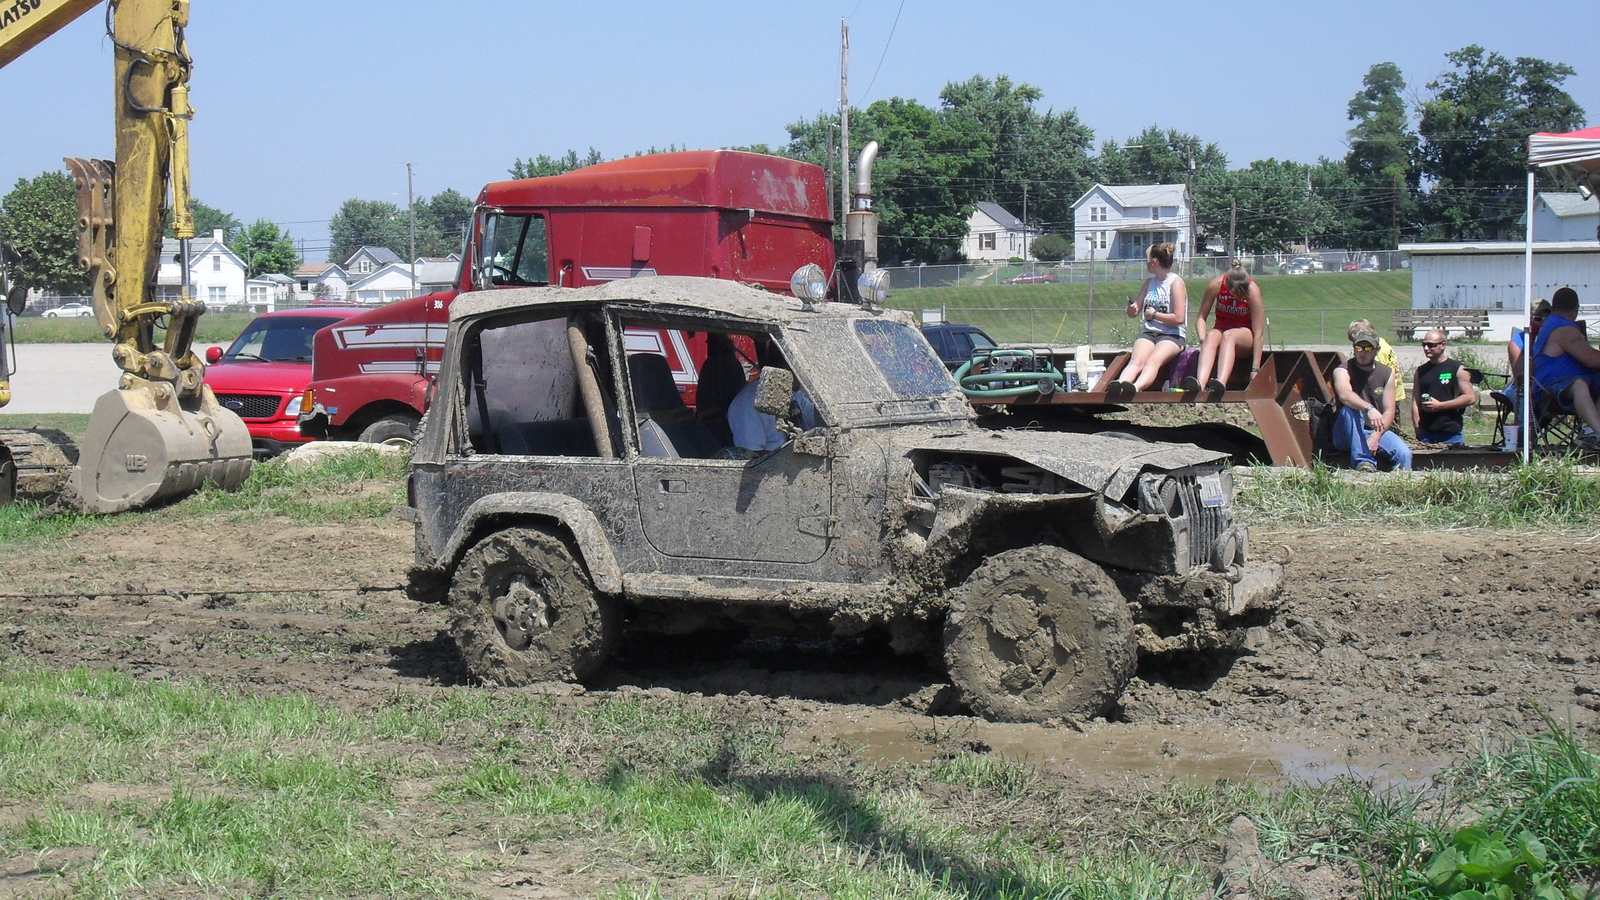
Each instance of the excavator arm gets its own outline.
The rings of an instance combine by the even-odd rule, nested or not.
[[[202,379],[204,366],[191,350],[196,321],[206,308],[189,289],[189,241],[194,232],[190,208],[188,153],[188,80],[192,66],[184,36],[190,0],[107,0],[108,31],[114,44],[115,160],[66,159],[78,185],[79,261],[89,274],[97,323],[113,344],[113,358],[123,372],[118,388],[98,398],[67,492],[67,500],[84,512],[107,513],[137,508],[194,491],[209,481],[231,490],[242,484],[251,466],[251,441],[242,420],[219,404]],[[14,23],[0,7],[0,65],[21,53],[96,4],[83,0],[23,0],[10,8],[30,10]],[[180,247],[181,290],[176,298],[157,294],[164,214],[170,207]]]

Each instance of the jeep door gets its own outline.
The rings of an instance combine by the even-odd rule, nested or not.
[[[703,573],[706,567],[689,561],[710,560],[764,564],[811,564],[824,558],[830,546],[831,508],[830,460],[826,453],[807,448],[826,446],[826,440],[788,441],[775,450],[749,456],[711,436],[686,405],[660,382],[671,377],[664,359],[636,351],[628,361],[629,407],[634,427],[628,435],[641,528],[650,546],[663,556],[686,561],[674,571]],[[682,324],[629,319],[615,329],[622,333],[641,328],[686,327]],[[756,577],[794,577],[754,566],[725,572]],[[726,327],[712,330],[738,341],[745,335]]]

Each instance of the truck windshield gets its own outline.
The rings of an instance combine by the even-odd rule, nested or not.
[[[277,362],[292,361],[311,362],[313,336],[318,330],[333,323],[334,319],[324,316],[275,316],[259,318],[250,323],[224,354],[224,359],[231,362],[242,361],[258,361]]]
[[[489,283],[494,285],[517,286],[546,285],[549,281],[549,259],[546,222],[543,216],[527,214],[494,214],[487,217],[485,226],[488,248],[485,263]]]

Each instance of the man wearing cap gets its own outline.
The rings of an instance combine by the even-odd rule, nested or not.
[[[1372,327],[1353,328],[1352,339],[1353,357],[1333,371],[1333,384],[1339,411],[1333,426],[1333,443],[1336,448],[1350,453],[1353,469],[1365,472],[1377,471],[1379,457],[1396,470],[1410,470],[1413,456],[1403,440],[1391,430],[1397,411],[1395,395],[1397,378],[1391,368],[1375,361],[1380,339]]]
[[[1417,439],[1423,443],[1465,446],[1463,425],[1464,411],[1478,400],[1469,374],[1464,366],[1448,357],[1447,333],[1439,328],[1425,333],[1421,345],[1427,361],[1416,370],[1412,404],[1412,420],[1415,424]]]

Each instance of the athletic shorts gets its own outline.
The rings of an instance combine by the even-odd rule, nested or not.
[[[1178,335],[1162,332],[1148,331],[1140,332],[1139,339],[1147,340],[1153,343],[1159,343],[1165,341],[1174,343],[1182,347],[1186,347],[1186,341],[1184,337]]]

